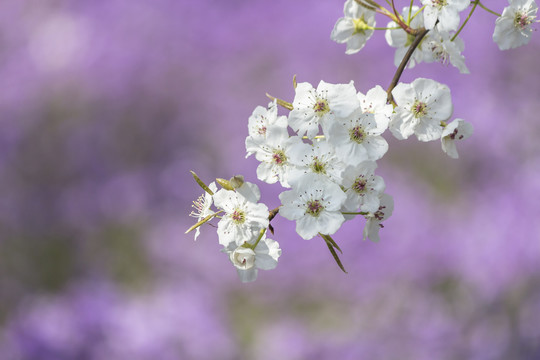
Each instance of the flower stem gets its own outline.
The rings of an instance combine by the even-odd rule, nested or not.
[[[367,212],[341,212],[342,214],[347,215],[366,215],[369,213]]]
[[[256,241],[253,245],[250,245],[250,248],[254,250],[255,250],[255,249],[260,241],[264,235],[266,231],[266,229],[261,229],[260,233]]]
[[[393,101],[392,91],[398,83],[401,76],[405,68],[413,53],[419,45],[422,40],[429,31],[423,27],[419,32],[419,33],[415,35],[415,38],[401,62],[387,90],[387,99],[388,103],[395,104],[394,99]]]
[[[469,14],[461,26],[451,39],[451,41],[454,41],[459,34],[467,23],[470,18],[475,10],[478,4],[480,4],[480,0],[476,0]]]
[[[394,30],[401,29],[401,27],[369,27],[369,29],[374,30]]]
[[[501,17],[501,14],[495,12],[491,10],[484,5],[479,1],[477,1],[478,5],[485,10],[490,13],[499,17]]]

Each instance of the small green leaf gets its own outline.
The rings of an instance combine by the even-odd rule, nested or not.
[[[292,111],[294,108],[292,104],[281,99],[273,97],[273,96],[267,93],[266,92],[266,96],[272,100],[276,100],[277,104],[287,109]]]
[[[328,242],[326,242],[327,245],[333,257],[337,264],[344,273],[348,273],[347,272],[344,267],[339,258],[339,257],[335,251],[334,247]]]
[[[197,228],[207,222],[218,214],[219,212],[218,213],[214,213],[207,216],[203,219],[192,226],[184,233],[186,234]],[[221,210],[220,212],[222,212]]]
[[[327,235],[319,233],[319,235],[321,235],[326,242],[328,244],[332,246],[342,253],[342,251],[337,244],[332,238],[330,235]]]
[[[203,190],[211,195],[215,195],[214,194],[204,182],[197,176],[195,172],[190,170],[190,171],[193,176],[195,180],[198,184]]]

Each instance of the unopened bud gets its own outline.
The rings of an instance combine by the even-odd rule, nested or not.
[[[241,175],[236,175],[230,179],[229,182],[231,186],[235,189],[239,188],[240,187],[244,184],[244,177]]]
[[[223,188],[227,190],[234,190],[234,188],[231,184],[230,181],[226,180],[222,178],[216,178],[216,182]]]

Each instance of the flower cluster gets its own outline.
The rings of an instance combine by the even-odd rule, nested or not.
[[[247,157],[254,155],[259,162],[256,173],[259,180],[271,184],[279,182],[286,190],[279,195],[281,206],[272,210],[259,203],[260,193],[256,185],[244,181],[241,175],[228,180],[216,179],[222,188],[218,191],[215,182],[207,186],[195,175],[196,180],[206,192],[194,205],[198,222],[190,230],[197,229],[195,237],[199,235],[199,227],[213,218],[219,218],[217,229],[220,243],[236,268],[242,281],[253,281],[257,275],[257,269],[274,269],[281,252],[278,242],[265,238],[267,229],[274,233],[270,222],[278,213],[285,218],[296,222],[296,231],[301,238],[308,240],[318,236],[323,238],[338,265],[345,271],[335,250],[342,251],[331,236],[337,232],[344,222],[360,216],[365,219],[363,238],[379,242],[382,223],[392,214],[394,206],[393,198],[385,192],[386,185],[382,177],[375,174],[377,163],[387,153],[389,146],[383,135],[387,131],[401,141],[414,135],[421,142],[441,141],[442,150],[451,158],[458,158],[456,141],[468,138],[473,132],[473,126],[462,119],[452,121],[453,107],[450,88],[432,79],[418,78],[410,83],[400,83],[399,79],[404,69],[422,62],[450,63],[462,73],[469,73],[462,53],[465,44],[457,37],[478,5],[498,16],[493,38],[502,50],[526,44],[538,9],[533,0],[510,0],[510,5],[499,15],[488,9],[477,0],[471,3],[467,0],[421,0],[421,8],[410,3],[399,15],[393,4],[390,11],[373,0],[346,0],[343,17],[338,20],[331,34],[332,40],[347,44],[346,54],[352,54],[360,51],[376,30],[384,30],[387,43],[396,49],[394,60],[398,69],[392,82],[386,90],[378,85],[364,93],[356,91],[353,81],[346,84],[332,84],[322,81],[315,87],[307,82],[298,83],[293,79],[295,94],[292,103],[269,96],[273,101],[266,107],[258,106],[249,118],[248,135],[245,141]],[[392,19],[385,28],[375,28],[376,12]],[[460,13],[471,5],[471,11],[460,27]],[[286,115],[279,115],[279,106],[289,111]],[[211,211],[212,203],[219,211]]]

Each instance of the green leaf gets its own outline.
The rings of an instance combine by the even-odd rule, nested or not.
[[[336,252],[333,246],[328,242],[326,242],[327,245],[333,257],[337,264],[344,273],[347,273]]]
[[[197,176],[195,172],[190,170],[190,171],[193,176],[195,180],[198,184],[203,190],[211,195],[215,195],[214,194],[202,180]]]
[[[332,246],[342,253],[342,251],[335,241],[334,241],[330,235],[327,235],[319,233],[319,235],[321,235],[326,242],[328,244]]]
[[[185,233],[186,234],[199,227],[213,218],[223,211],[219,211],[219,212],[214,213],[207,216],[200,221],[195,224],[188,229]]]

